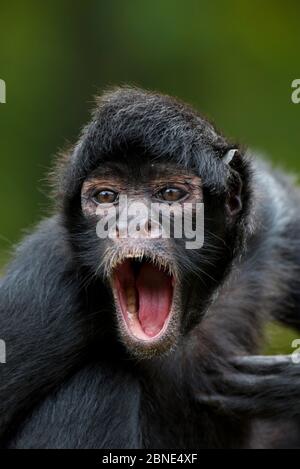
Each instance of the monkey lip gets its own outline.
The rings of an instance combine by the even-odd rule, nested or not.
[[[113,278],[114,288],[122,317],[127,331],[132,336],[140,341],[149,342],[155,341],[162,337],[167,328],[171,314],[171,309],[173,297],[174,283],[174,277],[150,262],[127,259],[115,269]]]

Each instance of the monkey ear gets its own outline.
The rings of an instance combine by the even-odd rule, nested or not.
[[[242,194],[242,185],[243,187],[242,181],[239,175],[237,175],[236,178],[235,182],[229,189],[226,199],[225,205],[227,213],[231,219],[236,217],[241,211],[243,207]]]
[[[241,161],[241,156],[238,149],[230,149],[223,158],[223,162],[228,165],[231,169],[231,177],[229,183],[228,193],[226,199],[226,210],[230,218],[235,217],[241,211],[243,206],[242,201],[242,191],[243,185],[242,180],[238,171]]]

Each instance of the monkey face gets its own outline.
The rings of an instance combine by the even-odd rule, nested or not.
[[[142,165],[133,165],[136,169],[132,171],[132,165],[135,155],[130,154],[130,164],[119,162],[103,164],[90,175],[83,184],[81,195],[82,212],[90,226],[98,236],[102,251],[98,268],[108,283],[113,294],[118,328],[124,342],[132,352],[139,356],[149,356],[169,350],[173,347],[181,333],[182,315],[182,297],[180,293],[181,267],[174,252],[183,249],[175,241],[175,235],[184,243],[185,232],[175,233],[177,221],[181,225],[188,215],[189,221],[193,216],[194,205],[202,203],[201,178],[172,164],[154,163],[151,159]]]
[[[216,132],[212,126],[189,108],[169,98],[131,90],[104,97],[93,117],[93,121],[86,129],[69,162],[65,163],[66,170],[61,178],[68,190],[62,188],[64,217],[72,246],[80,263],[89,269],[91,278],[102,279],[112,294],[115,320],[121,337],[128,350],[139,358],[147,358],[172,350],[201,320],[230,268],[233,259],[238,253],[244,237],[244,217],[247,212],[247,187],[248,169],[245,160]],[[187,249],[188,235],[184,229],[179,237],[176,233],[177,223],[185,214],[193,233],[198,204],[204,204],[204,221],[202,242]],[[164,216],[152,216],[152,206],[156,203],[171,210],[169,236],[163,236],[168,230],[164,223]]]
[[[123,341],[129,350],[139,357],[149,357],[171,350],[192,326],[192,316],[198,322],[208,297],[212,290],[209,265],[216,258],[223,255],[218,250],[218,242],[214,241],[215,253],[209,252],[211,236],[207,236],[207,246],[203,230],[203,243],[195,248],[188,249],[188,235],[185,230],[186,221],[192,224],[197,222],[195,207],[203,204],[203,190],[201,178],[192,171],[170,163],[153,161],[151,157],[145,157],[141,165],[141,156],[131,152],[123,161],[117,160],[104,162],[90,174],[83,184],[81,194],[81,206],[83,215],[89,226],[89,237],[94,237],[93,247],[97,244],[98,260],[95,256],[95,272],[102,275],[111,290],[114,300],[116,322]],[[224,230],[225,212],[213,206],[214,215],[218,214],[218,226],[212,228],[212,224],[208,219],[208,224],[215,232],[216,237],[221,236]],[[156,218],[152,207],[163,209]],[[191,308],[195,293],[197,293],[198,303]],[[182,232],[176,232],[179,222]],[[203,293],[199,300],[199,289]],[[196,230],[205,229],[203,225]],[[196,315],[194,308],[198,309]]]

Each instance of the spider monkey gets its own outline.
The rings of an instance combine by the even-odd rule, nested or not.
[[[98,98],[89,124],[84,128],[76,145],[60,156],[52,174],[55,213],[41,223],[17,248],[13,259],[0,283],[0,331],[7,350],[6,364],[0,365],[0,440],[2,448],[236,448],[254,447],[267,425],[269,430],[260,443],[264,447],[297,446],[300,442],[298,421],[300,410],[300,368],[288,357],[257,357],[263,338],[263,328],[266,321],[275,318],[300,327],[300,211],[300,191],[288,177],[229,141],[209,122],[189,106],[174,98],[125,86],[108,92]],[[119,202],[122,195],[130,202],[158,203],[175,211],[189,205],[189,217],[194,220],[194,206],[199,203],[204,206],[204,242],[200,249],[187,249],[184,237],[121,236],[119,225],[112,237],[100,238],[96,228],[107,210],[114,209],[120,214]],[[278,437],[278,421],[283,431]],[[146,235],[152,226],[147,223]]]

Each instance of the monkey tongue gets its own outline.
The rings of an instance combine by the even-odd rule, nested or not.
[[[142,265],[136,280],[136,287],[138,291],[139,303],[139,308],[138,317],[142,328],[145,334],[150,337],[153,337],[159,334],[163,327],[169,315],[171,306],[173,293],[172,282],[172,278],[164,272],[160,270],[155,266],[147,263]]]

